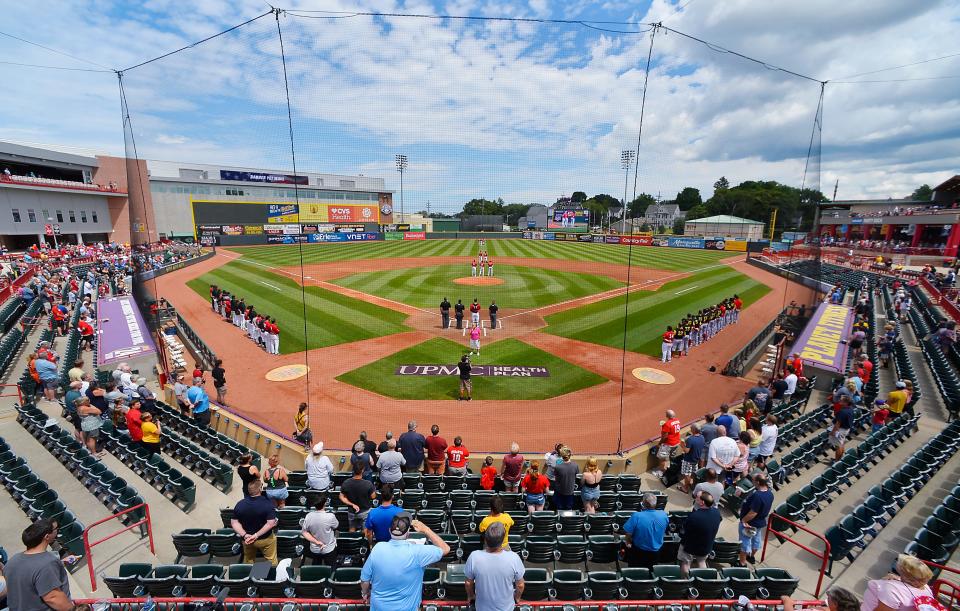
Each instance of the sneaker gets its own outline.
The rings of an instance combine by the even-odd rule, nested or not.
[[[752,554],[747,556],[747,559],[750,564],[756,564],[756,559],[754,555]]]

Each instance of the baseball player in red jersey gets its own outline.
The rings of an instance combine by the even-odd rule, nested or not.
[[[662,338],[662,345],[661,349],[662,355],[662,362],[664,363],[671,362],[672,358],[672,351],[674,335],[675,335],[672,326],[668,326],[666,332],[663,333]]]
[[[494,275],[494,265],[492,261],[488,261],[488,267],[487,272],[488,276],[493,277]]]
[[[479,325],[480,319],[480,306],[476,297],[470,306],[471,319],[471,323]]]
[[[477,274],[477,261],[478,260],[474,259],[471,264],[471,276],[476,278]]]

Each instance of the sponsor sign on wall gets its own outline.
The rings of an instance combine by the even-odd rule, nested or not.
[[[267,214],[269,223],[295,223],[299,221],[297,204],[268,204]]]
[[[244,235],[260,235],[264,233],[262,226],[256,225],[248,225],[244,227]]]
[[[619,243],[623,245],[644,246],[649,246],[654,245],[654,240],[652,236],[621,236],[619,239]]]
[[[556,234],[552,232],[543,232],[543,239],[546,240],[556,240]]]
[[[389,241],[396,240],[403,240],[404,232],[386,231],[384,234],[384,239]]]
[[[675,248],[704,249],[704,241],[702,238],[686,237],[667,237],[667,246]]]
[[[471,375],[481,377],[550,377],[549,370],[544,367],[520,366],[478,365],[471,365]],[[455,363],[454,365],[401,365],[396,368],[395,375],[406,376],[457,376],[459,372],[458,367]]]
[[[365,228],[364,224],[352,224],[348,225],[335,225],[335,231],[344,233],[359,232],[364,232]]]
[[[409,231],[403,233],[403,240],[426,240],[426,233],[421,231],[416,232]]]
[[[225,235],[243,235],[244,231],[242,225],[222,225],[222,233]]]
[[[721,239],[711,238],[705,238],[703,242],[703,248],[707,249],[718,250],[725,250],[726,245],[725,240]]]
[[[220,179],[223,180],[253,182],[261,182],[275,184],[287,184],[308,185],[308,176],[262,173],[254,172],[236,171],[220,170]]]
[[[283,235],[283,226],[279,225],[265,225],[261,227],[263,228],[263,233],[270,235]]]
[[[609,244],[620,244],[621,242],[621,238],[620,236],[616,236],[608,235],[609,236],[605,236],[604,241]]]
[[[741,252],[745,252],[747,248],[747,240],[731,240],[727,239],[729,240],[725,240],[725,251]]]
[[[578,241],[585,242],[593,242],[595,238],[591,235],[578,235],[577,237]]]
[[[383,225],[383,231],[389,231],[393,232],[402,231],[400,232],[410,231],[411,227],[409,223],[404,223],[402,224],[393,224]]]
[[[301,233],[301,226],[298,224],[290,224],[286,225],[282,225],[281,227],[283,235],[296,235]]]
[[[377,204],[365,204],[359,205],[345,204],[312,203],[300,204],[299,217],[300,221],[315,221],[321,223],[379,223],[380,217],[380,212]]]
[[[807,364],[843,374],[847,353],[846,339],[849,335],[853,319],[851,309],[845,306],[824,303],[819,306],[802,334],[795,344],[793,350],[799,353],[802,360]]]
[[[282,236],[282,243],[287,244],[306,243],[308,240],[308,236],[304,235],[296,234],[298,235],[286,235]]]
[[[222,232],[222,225],[197,225],[197,231],[198,235],[220,235]]]

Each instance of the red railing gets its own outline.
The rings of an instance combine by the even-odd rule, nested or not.
[[[779,538],[785,540],[810,553],[821,560],[821,565],[816,588],[814,594],[818,598],[820,595],[823,579],[828,565],[831,547],[829,541],[822,535],[807,528],[803,525],[792,521],[775,513],[770,513],[768,521],[768,526],[765,534],[761,562],[765,559],[768,543],[771,532]],[[815,537],[824,543],[825,547],[824,552],[819,552],[791,538],[787,533],[776,531],[772,526],[774,518],[781,520],[786,523]]]
[[[32,279],[36,269],[35,267],[31,267],[25,272],[10,284],[0,290],[0,303],[6,301],[13,293],[17,289]]]
[[[960,585],[938,577],[929,584],[936,598],[948,609],[955,609],[960,607]],[[919,559],[931,568],[951,573],[955,575],[960,575],[960,570],[925,560]]]
[[[0,384],[0,397],[12,397],[16,396],[18,400],[18,404],[21,405],[23,404],[22,392],[18,384]],[[5,392],[3,389],[8,387],[12,387],[16,388],[16,393]]]
[[[921,277],[921,284],[926,289],[933,299],[934,304],[939,306],[955,321],[960,322],[960,308],[952,301],[944,297],[940,290],[935,287],[926,277]]]
[[[669,611],[674,609],[701,610],[708,608],[730,608],[737,600],[640,600],[522,601],[520,605],[536,609],[547,608],[571,607],[577,609],[598,609],[610,604],[621,611],[658,610]],[[251,605],[253,609],[277,609],[286,602],[295,603],[295,608],[301,611],[319,611],[335,604],[351,609],[367,607],[365,602],[355,599],[308,599],[293,597],[289,598],[227,598],[223,601],[225,611],[239,611],[245,605]],[[111,611],[139,611],[146,598],[119,598],[115,599],[74,599],[74,604],[110,603]],[[187,603],[214,602],[215,598],[152,598],[158,609],[183,609]],[[424,600],[419,608],[430,606],[440,611],[461,611],[466,608],[466,601],[435,600],[431,601]],[[750,603],[758,610],[773,611],[783,604],[781,600],[757,600]],[[793,604],[803,607],[823,606],[825,602],[814,600],[796,600]]]
[[[148,504],[144,503],[129,508],[113,515],[95,522],[86,528],[83,532],[84,553],[87,563],[91,584],[91,592],[97,591],[97,586],[92,555],[92,548],[113,538],[123,533],[146,524],[151,553],[155,555],[155,549],[149,508]],[[145,511],[145,518],[129,525],[103,538],[92,543],[89,542],[89,533],[94,527],[129,513],[142,509]]]

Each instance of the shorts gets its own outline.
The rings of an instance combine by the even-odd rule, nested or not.
[[[472,340],[471,338],[470,343],[471,350],[472,349],[480,350],[480,341],[478,340]]]
[[[59,385],[59,379],[48,379],[46,380],[41,380],[44,389],[49,390],[56,390]]]
[[[269,499],[274,500],[286,500],[289,496],[289,491],[287,487],[280,488],[268,488],[264,490],[265,494]]]
[[[686,476],[693,475],[699,465],[699,463],[690,462],[685,460],[681,461],[681,475]]]
[[[100,429],[98,428],[91,431],[83,431],[84,439],[97,439],[100,434]]]
[[[658,459],[666,459],[674,457],[678,455],[680,450],[680,445],[669,446],[665,444],[662,444],[658,447],[657,456]]]
[[[363,528],[369,512],[369,509],[358,513],[348,512],[348,527],[358,530]]]
[[[751,447],[748,451],[748,461],[755,461],[759,455],[759,447]]]
[[[749,555],[753,552],[760,551],[762,543],[761,536],[762,528],[752,527],[745,527],[750,529],[754,532],[751,534],[745,533],[745,528],[741,520],[738,524],[738,530],[741,550]]]
[[[682,545],[679,546],[677,557],[678,561],[682,563],[691,564],[695,563],[702,564],[706,562],[708,556],[695,556],[685,551]]]
[[[828,442],[831,447],[838,448],[844,445],[848,435],[849,435],[849,429],[838,429],[835,434],[832,431],[828,438]]]
[[[448,466],[446,470],[447,475],[455,476],[466,475],[467,473],[467,466],[459,467]]]
[[[589,501],[594,501],[598,499],[600,495],[600,490],[599,486],[587,487],[583,487],[581,490],[581,499],[586,502]]]
[[[472,381],[469,379],[460,379],[460,390],[470,392],[472,391]]]
[[[545,495],[541,493],[537,494],[526,493],[525,496],[525,504],[533,506],[541,506],[545,504]]]
[[[218,387],[215,387],[216,391],[219,395],[224,396],[227,394],[228,389],[226,384],[223,385]]]

